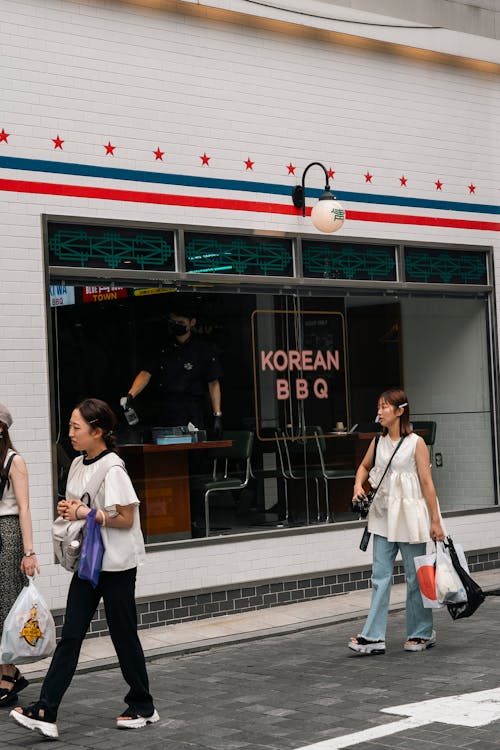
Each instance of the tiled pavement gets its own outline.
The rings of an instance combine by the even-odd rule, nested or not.
[[[490,596],[471,619],[453,622],[445,610],[436,613],[438,647],[422,654],[408,654],[400,648],[405,635],[403,606],[404,586],[394,586],[386,656],[359,658],[345,648],[350,635],[359,631],[369,600],[369,592],[355,592],[337,597],[141,632],[155,699],[162,721],[140,732],[117,732],[111,718],[119,713],[125,685],[114,663],[107,637],[87,640],[79,671],[63,703],[59,717],[60,743],[65,749],[135,747],[139,741],[145,750],[289,750],[398,720],[395,716],[380,712],[382,708],[451,695],[500,687],[500,642],[498,632],[500,597]],[[432,750],[463,747],[478,750],[500,750],[500,721],[476,729],[436,723],[356,745],[359,750],[392,748]],[[0,746],[15,750],[38,747],[43,740],[10,723],[6,708],[0,712]],[[500,570],[474,574],[484,588],[500,588]],[[39,662],[30,673],[34,683],[21,694],[25,702],[36,699],[41,666]]]

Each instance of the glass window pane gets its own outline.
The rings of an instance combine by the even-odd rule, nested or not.
[[[203,273],[234,274],[264,276],[293,276],[292,244],[291,240],[283,238],[226,235],[185,232],[185,243],[186,270],[191,273]]]
[[[174,243],[174,233],[170,231],[155,230],[145,228],[102,225],[83,225],[48,222],[49,265],[65,267],[171,271],[175,270]]]
[[[406,247],[405,252],[405,271],[406,281],[425,283],[452,284],[479,284],[483,285],[488,283],[487,272],[486,253],[478,252],[465,252],[461,250],[428,248],[422,247]]]
[[[360,243],[349,243],[303,240],[302,247],[304,277],[311,278],[342,279],[380,281],[396,281],[396,269],[395,250],[394,246],[372,245]]]

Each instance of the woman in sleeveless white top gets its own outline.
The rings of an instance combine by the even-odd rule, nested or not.
[[[368,517],[368,528],[371,533],[385,537],[388,541],[416,543],[430,541],[430,520],[428,508],[422,491],[418,475],[415,454],[418,441],[423,439],[411,432],[403,441],[393,459],[382,484],[376,495]],[[376,461],[369,474],[369,482],[372,488],[376,488],[379,484],[386,467],[399,441],[392,441],[388,434],[380,438],[377,445]]]
[[[40,571],[33,546],[32,522],[29,501],[29,485],[27,468],[23,457],[16,453],[9,434],[9,430],[13,423],[12,415],[4,404],[0,404],[0,463],[3,490],[0,494],[0,636],[3,630],[5,619],[21,591],[28,581],[26,577]],[[0,664],[0,707],[10,705],[16,700],[18,693],[28,685],[28,681],[23,677],[15,664]]]
[[[406,612],[407,637],[402,648],[408,651],[422,651],[434,645],[437,640],[433,629],[432,610],[424,608],[415,570],[414,557],[425,554],[427,540],[444,540],[445,535],[441,520],[437,498],[431,474],[428,449],[421,437],[411,432],[408,398],[402,389],[391,389],[381,394],[378,404],[378,415],[384,434],[378,439],[373,440],[356,473],[353,496],[354,504],[364,493],[363,485],[368,481],[377,491],[368,515],[368,529],[373,535],[372,596],[370,608],[362,633],[350,640],[348,647],[360,655],[385,654],[385,635],[395,558],[400,551],[403,561],[407,585]]]

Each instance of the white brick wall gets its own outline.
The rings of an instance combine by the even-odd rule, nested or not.
[[[337,190],[476,203],[498,203],[500,109],[497,78],[486,74],[302,38],[116,4],[50,0],[3,0],[1,15],[2,69],[0,129],[10,134],[7,142],[0,142],[0,158],[4,156],[218,178],[294,185],[309,162],[318,160],[335,169],[334,186]],[[42,585],[53,606],[63,606],[68,576],[52,563],[49,522],[52,514],[48,380],[41,214],[52,214],[286,231],[315,231],[301,217],[18,193],[0,190],[0,285],[2,352],[0,360],[0,399],[8,404],[16,418],[12,436],[29,464],[36,543],[43,568]],[[357,549],[359,529],[281,538],[269,545],[265,539],[189,550],[171,550],[150,555],[140,577],[140,595],[361,564],[367,560]],[[172,186],[37,172],[35,164],[29,172],[0,166],[0,180],[8,179],[265,201],[290,205],[290,197],[249,192]],[[497,232],[349,221],[343,236],[478,244],[499,247]],[[497,514],[452,521],[466,547],[495,546],[499,535]],[[346,202],[347,209],[470,219],[495,217],[431,209]],[[307,185],[322,187],[322,177],[312,170]],[[103,145],[109,141],[117,146],[114,157],[105,156]],[[153,152],[158,146],[165,151],[164,162],[155,161]],[[61,135],[64,150],[54,150],[51,139]],[[210,167],[201,167],[200,154],[211,155]],[[247,156],[256,162],[253,171],[244,171]],[[297,168],[295,177],[285,170],[290,160]],[[408,176],[408,188],[400,188],[399,176]],[[469,196],[467,184],[477,184],[476,195]],[[443,192],[436,192],[434,181],[443,181]],[[368,169],[374,176],[371,184],[363,176]]]

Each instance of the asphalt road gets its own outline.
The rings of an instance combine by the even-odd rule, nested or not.
[[[422,653],[408,653],[401,650],[405,636],[404,613],[390,613],[386,655],[360,658],[346,648],[348,637],[360,631],[362,621],[345,622],[236,645],[228,645],[193,654],[156,658],[148,664],[153,693],[161,722],[141,730],[117,731],[112,720],[123,709],[122,698],[126,691],[119,669],[113,668],[77,675],[59,711],[59,744],[66,750],[81,748],[169,750],[289,750],[390,724],[401,718],[380,712],[385,708],[453,695],[500,688],[500,641],[498,631],[500,616],[500,596],[488,598],[472,619],[453,622],[446,611],[437,612],[435,622],[438,639],[436,648]],[[455,748],[500,749],[500,720],[471,728],[433,720],[429,724],[353,745],[359,750],[396,748],[427,750]],[[47,741],[12,724],[6,708],[0,709],[0,747],[14,750],[47,746]],[[39,685],[31,684],[22,694],[24,704],[37,698]],[[462,712],[457,701],[456,718],[460,723]]]

